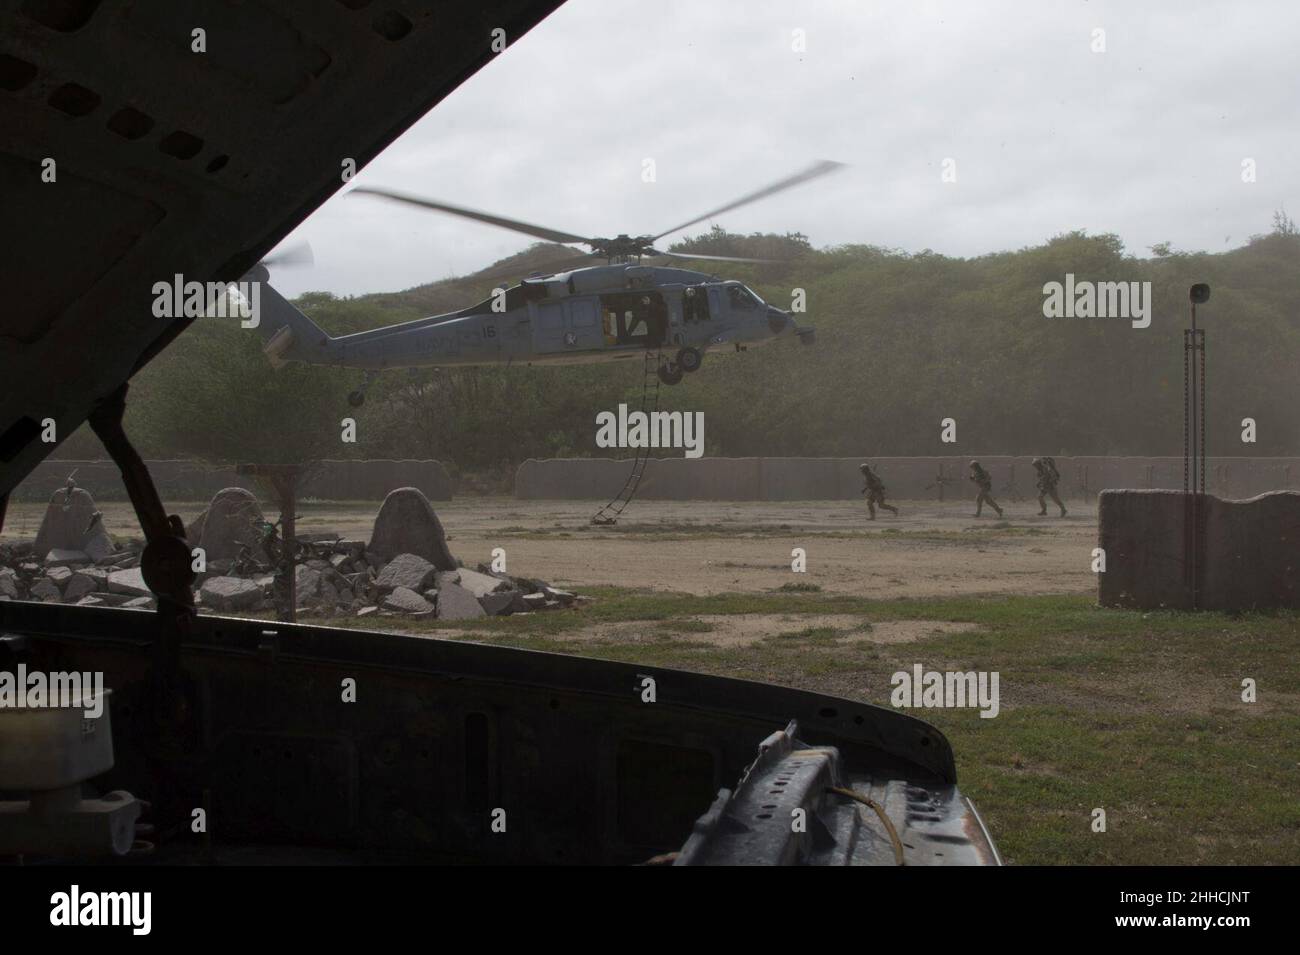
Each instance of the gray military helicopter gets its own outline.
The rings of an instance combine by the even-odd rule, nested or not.
[[[293,361],[366,370],[365,384],[348,397],[353,407],[362,405],[369,382],[384,369],[436,366],[525,363],[584,364],[658,355],[658,378],[670,386],[700,368],[706,351],[729,346],[739,351],[783,337],[798,337],[803,344],[813,344],[814,328],[797,325],[792,313],[766,303],[743,283],[685,268],[641,263],[644,257],[760,264],[783,261],[656,250],[654,243],[687,227],[835,171],[843,164],[826,160],[656,235],[586,237],[386,189],[358,187],[353,192],[488,223],[552,242],[588,246],[590,253],[546,265],[555,271],[536,272],[512,286],[497,288],[487,300],[454,312],[342,336],[332,337],[268,285],[270,259],[254,268],[244,279],[261,282],[260,328],[266,353],[274,366]]]

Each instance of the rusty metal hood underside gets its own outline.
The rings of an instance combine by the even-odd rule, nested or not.
[[[492,58],[492,31],[500,27],[513,42],[560,4],[552,0],[0,0],[0,232],[5,238],[0,277],[7,304],[0,314],[0,496],[8,493],[55,445],[40,439],[44,421],[54,420],[60,441],[81,425],[95,402],[114,391],[182,329],[182,320],[153,317],[151,287],[179,273],[194,281],[236,280],[342,185],[343,162],[352,158],[358,169]],[[195,28],[206,30],[206,53],[190,49]]]
[[[171,677],[158,661],[160,619],[157,613],[10,602],[3,609],[0,669],[103,672],[111,698],[116,765],[95,784],[150,800],[158,862],[463,862],[619,864],[657,860],[688,864],[898,865],[899,851],[907,865],[994,865],[1001,861],[976,811],[957,788],[950,745],[935,728],[902,712],[793,689],[674,670],[414,636],[201,616],[177,655]],[[880,804],[898,832],[896,844],[875,814],[829,791],[834,785]],[[213,823],[206,838],[192,835],[188,821],[200,806]],[[644,694],[647,677],[655,682],[653,703]]]

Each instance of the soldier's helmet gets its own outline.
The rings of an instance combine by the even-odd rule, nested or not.
[[[864,473],[870,470],[870,464],[864,463],[859,466],[859,470]]]
[[[1036,467],[1042,465],[1042,458],[1038,457],[1034,457],[1032,463]]]
[[[973,460],[969,462],[969,467],[973,469],[980,466],[978,460]]]

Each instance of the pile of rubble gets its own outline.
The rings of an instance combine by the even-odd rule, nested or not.
[[[315,547],[332,551],[328,558],[313,557],[295,567],[295,594],[298,611],[324,615],[419,615],[452,620],[565,608],[587,599],[533,580],[495,573],[481,564],[477,571],[462,567],[444,571],[417,554],[403,553],[386,562],[369,550],[363,541],[317,539]],[[195,594],[200,607],[220,613],[274,611],[276,595],[274,574],[240,577],[212,565]]]
[[[94,561],[85,551],[68,548],[47,549],[43,558],[38,558],[35,542],[19,542],[0,546],[0,600],[31,600],[89,605],[152,609],[155,604],[152,593],[144,583],[138,564],[144,542],[134,541],[124,549],[114,549]]]
[[[476,571],[461,566],[449,552],[443,530],[430,503],[418,489],[406,488],[391,492],[377,516],[371,541],[349,540],[326,534],[298,535],[310,547],[311,555],[295,566],[296,609],[318,615],[410,615],[457,620],[573,607],[589,598],[553,588],[541,581],[499,573],[480,563]],[[99,521],[88,492],[68,488],[55,493],[35,541],[0,545],[0,599],[26,599],[82,605],[152,609],[156,603],[138,568],[144,542],[134,539],[124,546],[114,545]],[[263,518],[254,495],[241,488],[228,488],[218,493],[203,514],[186,531],[190,545],[203,551],[205,565],[196,582],[196,601],[202,612],[273,613],[286,591],[272,571],[253,523]]]
[[[35,540],[0,544],[0,599],[23,599],[91,605],[153,608],[153,595],[145,585],[138,565],[144,542],[136,539],[124,547],[113,544],[91,495],[69,478],[67,485],[52,494]]]

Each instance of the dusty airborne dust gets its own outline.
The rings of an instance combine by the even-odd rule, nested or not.
[[[854,502],[633,502],[616,527],[591,527],[588,521],[596,506],[589,503],[467,499],[438,506],[453,552],[468,564],[487,559],[495,546],[506,550],[511,572],[532,574],[574,587],[608,584],[696,594],[768,592],[786,585],[813,584],[826,593],[871,597],[938,597],[982,593],[1084,593],[1097,587],[1089,565],[1097,537],[1095,506],[1074,505],[1066,518],[1036,517],[1036,502],[1003,503],[1005,518],[975,517],[972,502],[897,502],[902,514],[868,521],[865,505]],[[807,573],[791,573],[792,549],[803,548],[807,554]]]
[[[767,593],[787,585],[811,585],[825,593],[877,598],[934,597],[989,593],[1060,594],[1094,591],[1097,582],[1089,566],[1097,537],[1095,506],[1070,501],[1068,517],[1036,517],[1037,501],[1003,502],[1005,519],[987,515],[976,520],[972,501],[896,502],[902,514],[868,521],[865,504],[851,501],[787,502],[633,501],[616,527],[593,527],[588,520],[601,502],[519,501],[512,498],[466,498],[434,504],[447,532],[451,551],[468,566],[490,561],[493,548],[505,548],[510,573],[541,578],[572,589],[610,585],[703,595],[721,593]],[[378,503],[304,501],[299,507],[299,533],[336,531],[345,537],[368,537]],[[5,537],[34,537],[44,507],[14,503],[5,526]],[[140,534],[128,503],[101,503],[109,531],[123,538]],[[189,522],[206,504],[197,503],[168,505]],[[791,572],[792,549],[807,551],[807,573]]]

